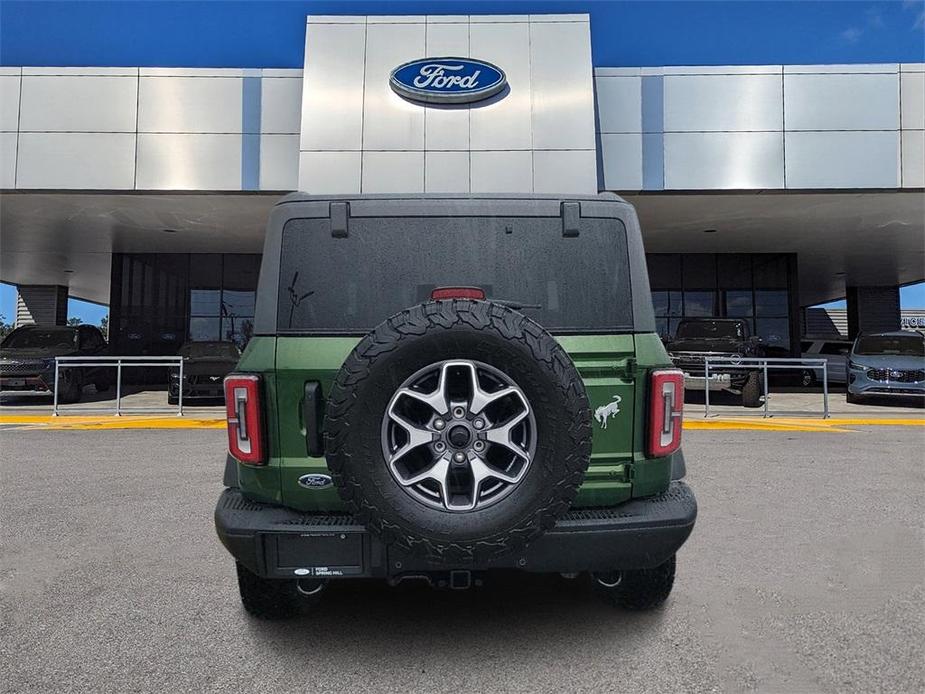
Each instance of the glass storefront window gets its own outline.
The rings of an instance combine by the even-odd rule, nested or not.
[[[749,317],[753,315],[753,299],[751,290],[727,290],[723,292],[725,308],[725,315],[729,317]]]
[[[782,289],[780,290],[755,290],[755,311],[757,316],[778,317],[784,317],[788,315],[789,311],[789,299],[787,290]]]
[[[705,317],[716,316],[716,293],[712,291],[686,291],[683,293],[684,303],[683,315],[689,317]]]
[[[217,317],[191,317],[189,324],[189,341],[216,341],[220,340],[220,319]]]
[[[766,345],[770,348],[776,348],[790,350],[789,318],[783,318],[760,318],[756,319],[756,332],[758,336],[762,338]]]

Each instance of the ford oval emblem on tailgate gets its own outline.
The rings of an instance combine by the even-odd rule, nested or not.
[[[405,63],[395,68],[390,75],[390,85],[396,93],[411,100],[428,103],[462,104],[482,100],[501,92],[506,85],[506,75],[500,68],[487,62],[468,58],[443,57],[441,58],[425,58]]]
[[[303,487],[309,489],[323,489],[331,487],[333,484],[332,479],[330,476],[323,474],[307,474],[302,476],[298,480],[298,484]]]

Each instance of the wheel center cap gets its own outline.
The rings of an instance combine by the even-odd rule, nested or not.
[[[471,435],[469,431],[465,426],[457,425],[450,429],[447,436],[449,443],[456,448],[463,448],[467,446],[471,439]]]

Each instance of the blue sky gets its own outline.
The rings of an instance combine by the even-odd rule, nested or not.
[[[111,66],[302,67],[305,14],[412,14],[590,12],[594,61],[597,66],[895,62],[916,62],[924,60],[925,0],[900,0],[881,2],[744,2],[530,2],[526,1],[328,2],[266,0],[262,2],[167,2],[163,1],[81,2],[45,2],[5,0],[0,4],[0,63],[6,65]]]

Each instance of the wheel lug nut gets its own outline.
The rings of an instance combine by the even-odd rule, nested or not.
[[[473,446],[474,450],[478,451],[482,451],[484,448],[484,442],[480,440],[476,441],[475,441]]]
[[[434,421],[433,425],[435,429],[440,430],[444,429],[446,422],[442,419],[439,418]]]
[[[441,452],[445,450],[446,446],[445,442],[439,441],[434,444],[434,448],[437,452]]]
[[[481,429],[483,428],[485,423],[483,422],[485,421],[480,418],[476,419],[473,423],[473,427],[476,429]]]
[[[458,418],[462,418],[465,414],[465,410],[461,407],[458,407],[453,410],[454,417]]]
[[[458,452],[454,454],[453,458],[454,462],[459,463],[463,463],[466,459],[465,455],[461,452]]]

